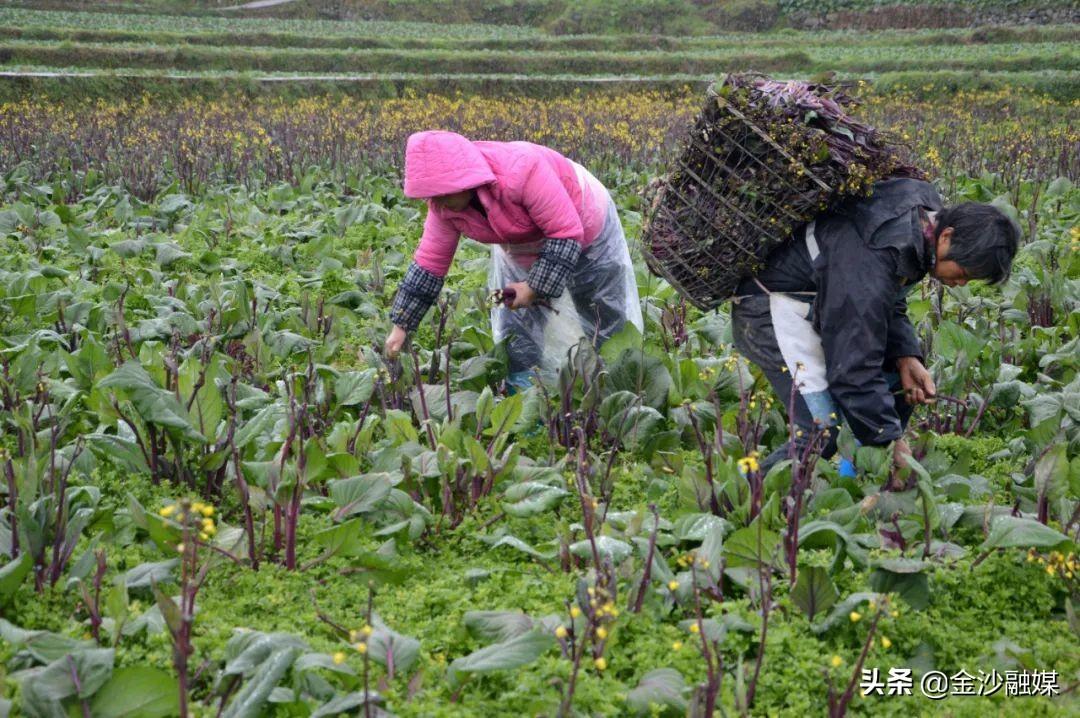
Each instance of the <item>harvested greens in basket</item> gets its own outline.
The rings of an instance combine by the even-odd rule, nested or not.
[[[787,240],[795,229],[844,198],[869,194],[874,181],[897,176],[922,176],[917,169],[904,163],[885,135],[847,114],[856,102],[840,88],[802,82],[778,82],[756,74],[732,74],[710,87],[703,109],[683,141],[681,151],[657,192],[642,240],[647,263],[700,309],[711,309],[731,297],[742,277],[758,272],[770,250]]]

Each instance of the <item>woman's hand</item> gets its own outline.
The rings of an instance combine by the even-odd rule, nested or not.
[[[405,329],[395,325],[385,340],[384,352],[387,359],[396,359],[399,355],[407,339],[407,333]]]
[[[537,298],[535,293],[529,285],[525,282],[517,282],[506,285],[504,289],[512,289],[515,293],[513,300],[507,308],[514,310],[530,307]]]
[[[896,362],[901,383],[907,400],[909,404],[930,404],[936,397],[936,387],[930,373],[917,357],[901,357]]]

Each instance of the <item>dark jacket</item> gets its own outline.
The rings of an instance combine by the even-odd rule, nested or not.
[[[921,348],[907,315],[906,294],[927,272],[934,260],[923,235],[919,211],[941,211],[943,202],[934,187],[925,181],[902,178],[877,183],[870,198],[853,200],[815,218],[815,235],[821,254],[811,263],[803,228],[796,233],[796,240],[774,250],[757,278],[771,292],[814,292],[812,318],[823,344],[829,388],[856,437],[865,444],[881,445],[902,437],[903,429],[884,371],[894,371],[897,358],[912,356],[922,358]],[[761,289],[749,278],[740,285],[740,294],[760,293]]]

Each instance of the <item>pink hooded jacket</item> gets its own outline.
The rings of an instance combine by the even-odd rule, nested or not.
[[[511,253],[523,257],[530,265],[545,238],[572,239],[587,247],[602,231],[609,201],[607,191],[590,173],[554,150],[528,142],[473,142],[456,133],[444,131],[424,131],[409,136],[406,149],[404,190],[406,197],[428,200],[428,214],[414,261],[425,270],[441,277],[446,275],[462,234],[481,243],[509,244]],[[440,208],[430,201],[432,197],[459,192],[474,188],[487,217],[471,206],[459,212]]]

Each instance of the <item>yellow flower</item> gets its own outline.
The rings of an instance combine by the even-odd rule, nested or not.
[[[604,671],[607,667],[607,660],[602,656],[594,659],[594,665],[598,671]]]
[[[158,513],[161,517],[166,518],[170,517],[176,510],[176,505],[169,505],[160,509]]]
[[[830,663],[834,668],[838,668],[843,665],[844,661],[839,655],[835,655],[831,657]]]
[[[596,637],[602,640],[607,639],[608,633],[607,629],[601,626],[596,629]]]
[[[203,516],[208,518],[214,515],[215,510],[213,506],[207,505],[203,505],[200,510]]]
[[[692,633],[697,635],[700,631],[700,627],[697,622],[690,624],[688,630]]]
[[[748,474],[758,471],[760,467],[757,460],[754,456],[748,456],[737,460],[738,467],[743,473]]]
[[[888,649],[892,646],[892,642],[888,637],[882,636],[881,639],[881,644],[884,649]]]
[[[343,664],[346,660],[346,654],[340,651],[333,654],[333,662],[335,665],[339,665]]]
[[[669,590],[673,592],[677,590],[681,584],[676,580],[671,580],[667,585]]]
[[[204,542],[208,541],[210,537],[209,536],[206,532],[200,532],[199,535],[199,539]]]
[[[576,606],[572,606],[570,609],[570,614],[572,618],[578,618],[581,614],[580,609]]]
[[[568,632],[565,626],[559,625],[555,630],[555,636],[560,639],[564,639],[568,636]]]
[[[854,623],[862,619],[862,615],[856,611],[852,611],[849,615],[850,621]]]
[[[683,645],[681,641],[675,641],[672,645],[672,650],[677,651],[681,650],[681,649]]]
[[[373,632],[373,627],[370,625],[365,625],[361,630],[364,636],[371,636]]]
[[[358,653],[363,654],[367,653],[368,648],[367,644],[363,642],[359,642],[354,645],[354,648]]]

